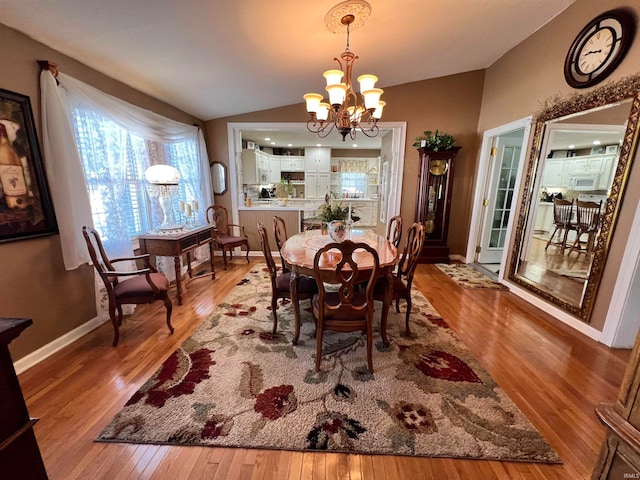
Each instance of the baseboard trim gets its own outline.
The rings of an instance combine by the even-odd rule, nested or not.
[[[107,321],[109,319],[102,319],[96,316],[73,330],[59,337],[35,351],[14,362],[14,368],[17,374],[21,373],[36,365],[63,348],[74,342],[91,331],[95,329]]]

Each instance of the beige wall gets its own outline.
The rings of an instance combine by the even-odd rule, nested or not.
[[[95,317],[93,278],[93,267],[85,266],[69,272],[65,271],[62,259],[59,235],[0,244],[0,317],[25,317],[33,319],[33,325],[11,344],[12,358],[16,360],[34,351]],[[5,48],[0,49],[0,88],[26,95],[30,98],[40,142],[41,140],[39,68],[35,60],[48,60],[59,64],[60,70],[106,92],[139,106],[188,124],[201,123],[197,119],[166,104],[138,92],[41,44],[16,31],[0,25],[0,42]],[[56,159],[43,158],[45,163]]]
[[[484,75],[481,70],[456,75],[384,88],[386,105],[383,120],[389,122],[407,121],[407,137],[405,152],[401,214],[409,226],[413,222],[415,213],[416,187],[418,165],[418,153],[412,145],[416,136],[420,135],[426,130],[439,130],[452,134],[456,140],[456,144],[463,147],[457,158],[452,205],[452,218],[449,234],[449,243],[452,253],[464,254],[467,238],[466,226],[470,220],[472,189],[474,178],[477,136],[477,125],[479,117]],[[211,159],[228,163],[227,122],[306,122],[307,116],[304,103],[296,105],[207,121],[206,128],[209,135],[208,141],[212,154]],[[216,201],[230,209],[232,196],[228,193],[222,196],[216,196]]]
[[[564,12],[526,40],[506,54],[486,71],[481,113],[478,128],[478,133],[536,113],[544,101],[560,95],[565,96],[586,91],[575,90],[566,84],[563,73],[565,55],[575,36],[587,22],[604,11],[626,5],[615,0],[579,0]],[[640,167],[636,161],[632,168],[628,186],[623,203],[600,288],[598,292],[590,324],[593,328],[602,329],[632,222],[640,196]],[[640,69],[640,39],[636,38],[627,56],[613,74],[605,82],[637,73]],[[640,6],[635,6],[636,17],[640,17]],[[635,2],[625,2],[629,5]]]

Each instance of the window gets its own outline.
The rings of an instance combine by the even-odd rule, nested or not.
[[[162,143],[144,139],[129,132],[114,122],[91,110],[76,106],[71,113],[76,142],[82,162],[89,194],[94,225],[100,231],[105,243],[111,241],[110,234],[117,235],[111,231],[114,225],[126,225],[128,236],[132,238],[151,229],[162,221],[160,208],[157,199],[149,197],[145,188],[144,171],[153,164],[168,164],[177,168],[181,174],[179,198],[188,201],[197,200],[201,205],[198,145],[195,140],[176,143]],[[176,201],[174,205],[176,217],[180,219]]]
[[[341,184],[342,196],[351,198],[364,197],[367,183],[367,173],[341,173]]]

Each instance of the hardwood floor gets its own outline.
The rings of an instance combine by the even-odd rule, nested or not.
[[[596,418],[594,407],[603,401],[614,402],[631,352],[610,350],[567,327],[508,292],[492,290],[466,290],[459,287],[433,265],[419,265],[414,280],[415,287],[421,290],[503,389],[527,416],[563,459],[562,465],[433,458],[402,457],[260,450],[97,443],[93,440],[136,390],[187,337],[227,294],[249,269],[244,259],[234,259],[227,272],[219,268],[214,282],[205,277],[190,283],[182,306],[174,305],[173,324],[176,332],[169,336],[161,303],[140,308],[132,318],[125,320],[119,346],[111,347],[112,327],[107,323],[18,377],[31,415],[40,419],[34,430],[51,480],[96,479],[374,479],[387,480],[410,479],[578,479],[590,477],[605,431]]]

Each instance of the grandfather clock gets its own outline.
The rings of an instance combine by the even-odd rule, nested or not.
[[[446,150],[435,151],[424,148],[418,148],[420,159],[418,175],[417,198],[415,221],[425,225],[425,243],[419,259],[419,263],[449,263],[449,254],[450,250],[447,244],[448,231],[452,193],[452,186],[454,171],[454,160],[461,147],[453,147]]]

